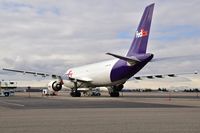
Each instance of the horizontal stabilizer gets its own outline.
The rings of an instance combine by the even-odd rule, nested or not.
[[[119,55],[118,55],[111,53],[105,53],[107,54],[120,59],[126,61],[130,64],[133,65],[131,64],[135,64],[142,61],[140,61],[140,60],[133,56],[131,57],[127,57]]]

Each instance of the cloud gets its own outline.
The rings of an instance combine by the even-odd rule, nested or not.
[[[147,0],[141,1],[126,0],[125,2],[120,0],[110,1],[112,0],[87,0],[83,2],[79,0],[74,1],[72,0],[46,0],[42,1],[38,0],[31,1],[23,0],[18,1],[10,0],[0,2],[0,15],[1,19],[0,24],[0,62],[2,67],[14,68],[30,70],[36,70],[48,72],[59,73],[65,72],[68,68],[113,58],[103,53],[109,52],[125,54],[130,45],[145,6],[153,2],[156,2],[148,48],[149,52],[154,53],[155,57],[184,56],[192,56],[198,54],[200,47],[200,40],[198,37],[200,34],[200,18],[198,14],[200,2],[197,0],[190,1],[186,0],[162,1]],[[183,71],[192,71],[195,69],[199,70],[200,62],[196,59],[184,59],[168,62],[169,61],[155,64],[151,63],[141,72],[156,73]],[[1,76],[6,78],[6,75]]]

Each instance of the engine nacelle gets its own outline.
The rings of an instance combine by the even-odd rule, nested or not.
[[[52,92],[56,92],[61,90],[62,88],[62,84],[57,81],[52,81],[48,83],[48,90]]]

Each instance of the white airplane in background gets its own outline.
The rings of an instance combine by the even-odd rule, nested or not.
[[[71,96],[80,98],[81,94],[78,88],[88,88],[103,87],[107,87],[111,97],[119,97],[119,91],[123,90],[123,85],[126,81],[132,77],[135,79],[139,80],[144,77],[152,79],[153,78],[161,78],[167,76],[171,77],[175,77],[175,74],[166,74],[150,75],[138,77],[133,76],[140,71],[146,64],[152,60],[154,54],[146,53],[146,50],[149,36],[152,17],[153,13],[154,5],[153,3],[145,8],[144,12],[138,27],[134,36],[134,39],[127,54],[125,56],[109,53],[106,54],[113,56],[117,59],[96,63],[82,66],[68,69],[64,76],[52,74],[29,71],[25,71],[12,69],[3,69],[3,70],[23,73],[28,74],[39,75],[44,77],[49,76],[55,79],[49,83],[48,87],[50,91],[54,91],[56,92],[61,90],[63,85],[67,87],[71,88]]]

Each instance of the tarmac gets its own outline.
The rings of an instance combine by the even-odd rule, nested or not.
[[[156,92],[123,93],[123,96],[116,98],[111,98],[107,93],[103,93],[101,97],[82,97],[78,98],[70,97],[67,92],[63,92],[56,96],[42,96],[41,93],[17,93],[11,97],[0,97],[0,133],[35,133],[33,132],[41,133],[86,133],[90,132],[99,133],[168,133],[200,133],[200,98],[198,93],[165,92],[166,93]]]

